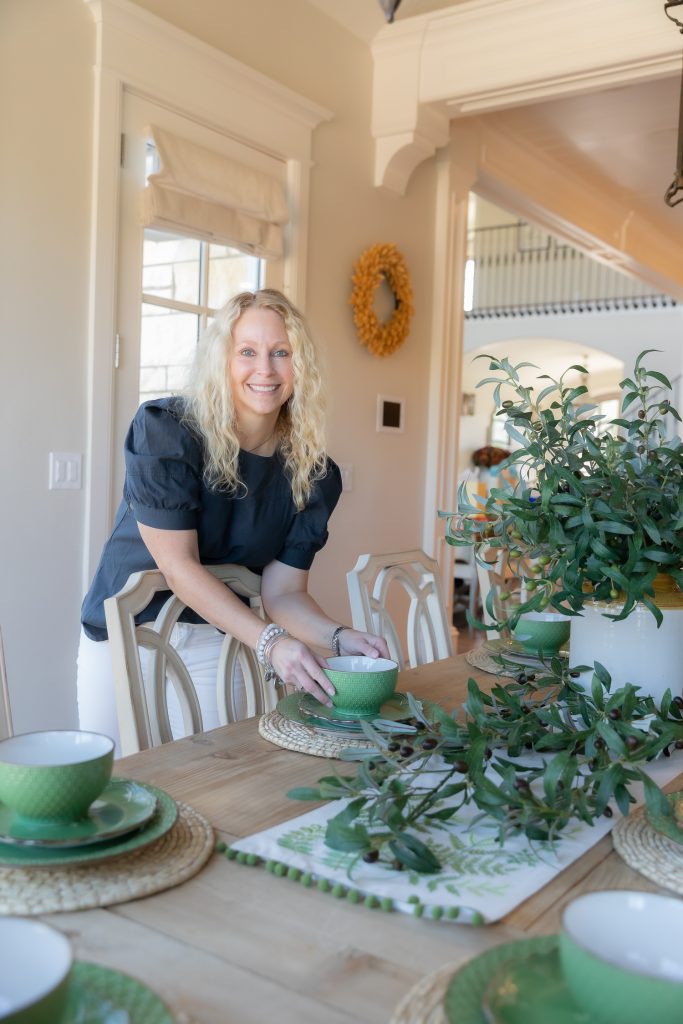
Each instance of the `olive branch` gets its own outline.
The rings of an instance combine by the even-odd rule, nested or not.
[[[635,801],[633,785],[643,783],[647,807],[656,814],[672,815],[671,803],[643,768],[644,764],[683,746],[683,699],[666,692],[659,706],[629,683],[611,693],[611,676],[600,663],[595,663],[590,694],[573,681],[587,666],[570,670],[556,657],[537,674],[522,671],[511,683],[498,683],[487,694],[470,678],[464,705],[450,714],[437,704],[408,695],[408,716],[403,722],[377,721],[361,725],[373,748],[346,752],[342,759],[360,761],[354,776],[339,773],[321,778],[316,786],[291,789],[287,795],[296,800],[348,800],[346,806],[328,822],[324,841],[332,849],[352,853],[367,862],[381,862],[396,869],[432,873],[442,869],[437,850],[415,834],[427,827],[447,830],[462,806],[473,805],[477,810],[470,827],[482,822],[491,825],[501,846],[510,836],[523,835],[532,841],[553,842],[572,821],[591,825],[601,816],[612,817],[612,800],[624,815]]]

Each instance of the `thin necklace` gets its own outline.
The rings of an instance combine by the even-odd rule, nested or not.
[[[274,436],[277,428],[274,428],[272,432],[261,442],[251,449],[246,450],[248,454],[255,453],[259,449],[265,446]]]

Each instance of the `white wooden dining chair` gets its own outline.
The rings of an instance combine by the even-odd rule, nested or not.
[[[405,667],[404,648],[407,653],[408,666],[413,667],[453,655],[453,644],[445,610],[438,563],[419,549],[402,552],[377,555],[365,554],[359,557],[353,569],[347,573],[347,585],[354,628],[384,636],[393,659],[397,661],[400,669]],[[405,634],[405,648],[390,609],[392,591],[402,591],[409,601]]]
[[[174,593],[169,597],[153,623],[136,625],[134,617],[144,610],[157,592],[170,590],[163,574],[157,570],[147,570],[132,574],[122,589],[104,602],[105,613],[112,658],[122,755],[131,754],[172,740],[167,701],[169,684],[174,688],[181,709],[184,735],[189,735],[203,731],[202,716],[196,692],[187,668],[171,643],[171,634],[186,606]],[[221,649],[216,676],[216,691],[219,723],[224,725],[236,720],[235,669],[240,666],[246,699],[246,718],[274,708],[278,697],[272,684],[267,683],[254,651],[227,633]],[[249,599],[250,607],[263,617],[260,595],[260,577],[241,566],[225,564],[206,567],[236,594]],[[143,669],[140,648],[151,651]]]
[[[0,740],[8,738],[13,735],[13,726],[9,694],[9,689],[7,677],[2,634],[0,629]]]

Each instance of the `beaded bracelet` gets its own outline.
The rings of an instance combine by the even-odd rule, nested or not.
[[[268,641],[275,637],[280,637],[287,631],[275,623],[270,623],[265,626],[260,635],[256,647],[256,652],[257,658],[260,664],[266,666],[266,661],[265,651]]]
[[[331,646],[334,656],[340,657],[340,636],[343,631],[351,628],[341,625],[334,630],[331,641]]]

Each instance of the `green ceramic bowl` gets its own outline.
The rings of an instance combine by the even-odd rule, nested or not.
[[[586,894],[569,904],[564,911],[560,939],[560,959],[565,980],[578,1005],[588,1013],[595,1024],[680,1024],[683,1019],[683,902],[675,898],[650,893],[629,891],[606,891]]]
[[[60,932],[38,921],[12,917],[0,918],[0,1020],[5,1024],[59,1024],[64,1019],[68,994],[69,975],[72,967],[72,954],[69,942]]]
[[[570,634],[570,619],[560,613],[548,612],[529,612],[522,616],[513,630],[513,637],[525,647],[530,653],[554,654],[568,641]]]
[[[335,692],[331,697],[335,710],[341,714],[359,717],[370,717],[377,714],[380,708],[394,693],[398,675],[398,668],[396,662],[380,658],[375,659],[363,656],[330,657],[327,661],[328,666],[324,671],[335,687]]]
[[[90,806],[109,782],[113,763],[114,741],[108,737],[97,733],[74,731],[44,731],[18,735],[0,742],[0,801],[22,817],[44,821],[75,821],[85,816]]]

